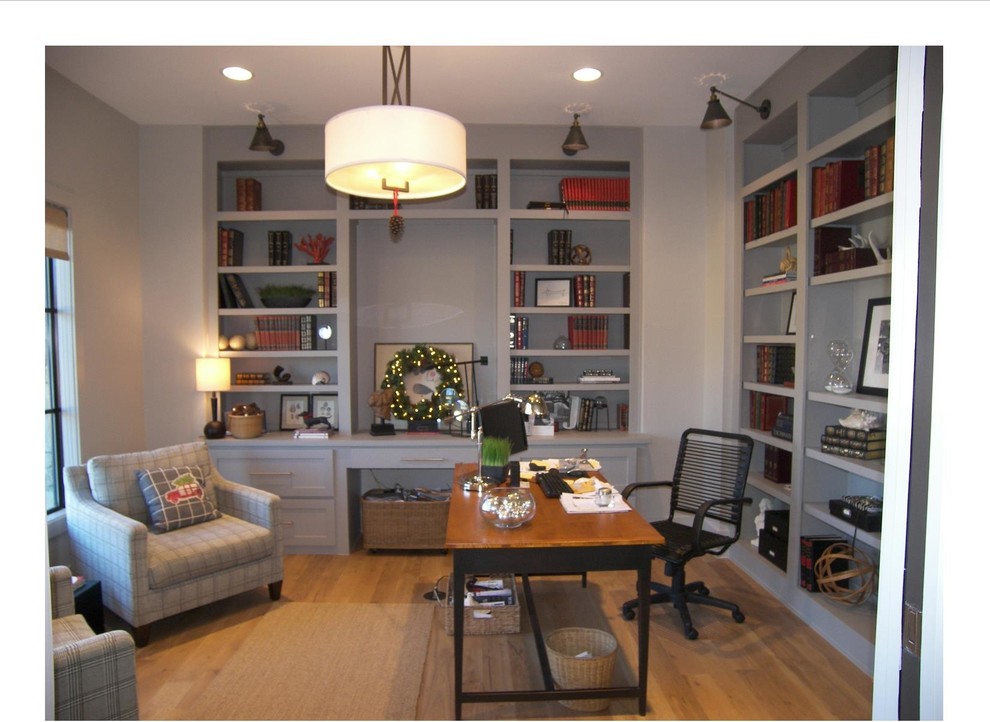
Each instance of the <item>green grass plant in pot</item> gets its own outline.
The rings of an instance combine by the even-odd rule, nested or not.
[[[259,289],[258,293],[263,305],[270,308],[297,308],[307,306],[315,293],[315,289],[296,284],[287,285],[267,284]]]
[[[509,457],[511,453],[512,443],[509,439],[498,437],[483,437],[481,453],[481,476],[492,479],[495,483],[500,484],[505,480],[508,469]]]

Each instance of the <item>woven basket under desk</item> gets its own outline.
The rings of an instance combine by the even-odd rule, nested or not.
[[[363,544],[366,549],[443,549],[445,544],[447,520],[450,504],[449,500],[439,501],[386,501],[361,499]]]
[[[464,607],[464,635],[471,635],[514,634],[520,632],[520,606],[515,579],[515,575],[492,575],[502,576],[504,584],[512,589],[513,593],[512,599],[514,603],[499,607],[489,607],[482,610],[490,614],[490,618],[478,618],[474,616],[474,611],[481,611],[480,607]],[[453,635],[454,631],[453,617],[452,594],[450,587],[450,577],[447,578],[446,596],[441,604],[444,617],[444,627],[446,634]]]

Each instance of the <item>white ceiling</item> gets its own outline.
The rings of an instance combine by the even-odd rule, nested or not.
[[[609,126],[699,125],[705,110],[709,85],[714,83],[734,96],[745,98],[799,49],[791,46],[550,46],[412,46],[411,104],[447,112],[467,124],[570,124],[565,107],[574,103],[592,106],[580,121],[584,127]],[[265,119],[274,130],[278,125],[323,124],[330,116],[350,108],[382,103],[382,46],[161,46],[47,46],[46,64],[139,124],[251,125],[255,116],[245,106],[263,104],[272,108]],[[238,84],[221,76],[220,69],[233,63],[253,70],[253,80]],[[595,83],[580,83],[571,78],[572,70],[589,65],[600,68],[605,75]],[[727,98],[722,103],[731,115],[737,104]]]

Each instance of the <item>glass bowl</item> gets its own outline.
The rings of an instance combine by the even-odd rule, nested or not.
[[[515,528],[521,526],[534,518],[536,511],[536,502],[530,490],[525,488],[511,487],[494,487],[483,493],[480,503],[480,510],[483,517],[498,528]]]

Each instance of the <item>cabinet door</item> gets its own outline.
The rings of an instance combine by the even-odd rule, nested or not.
[[[335,503],[333,499],[301,499],[285,498],[282,502],[285,548],[289,553],[303,553],[308,550],[317,551],[336,545]]]

